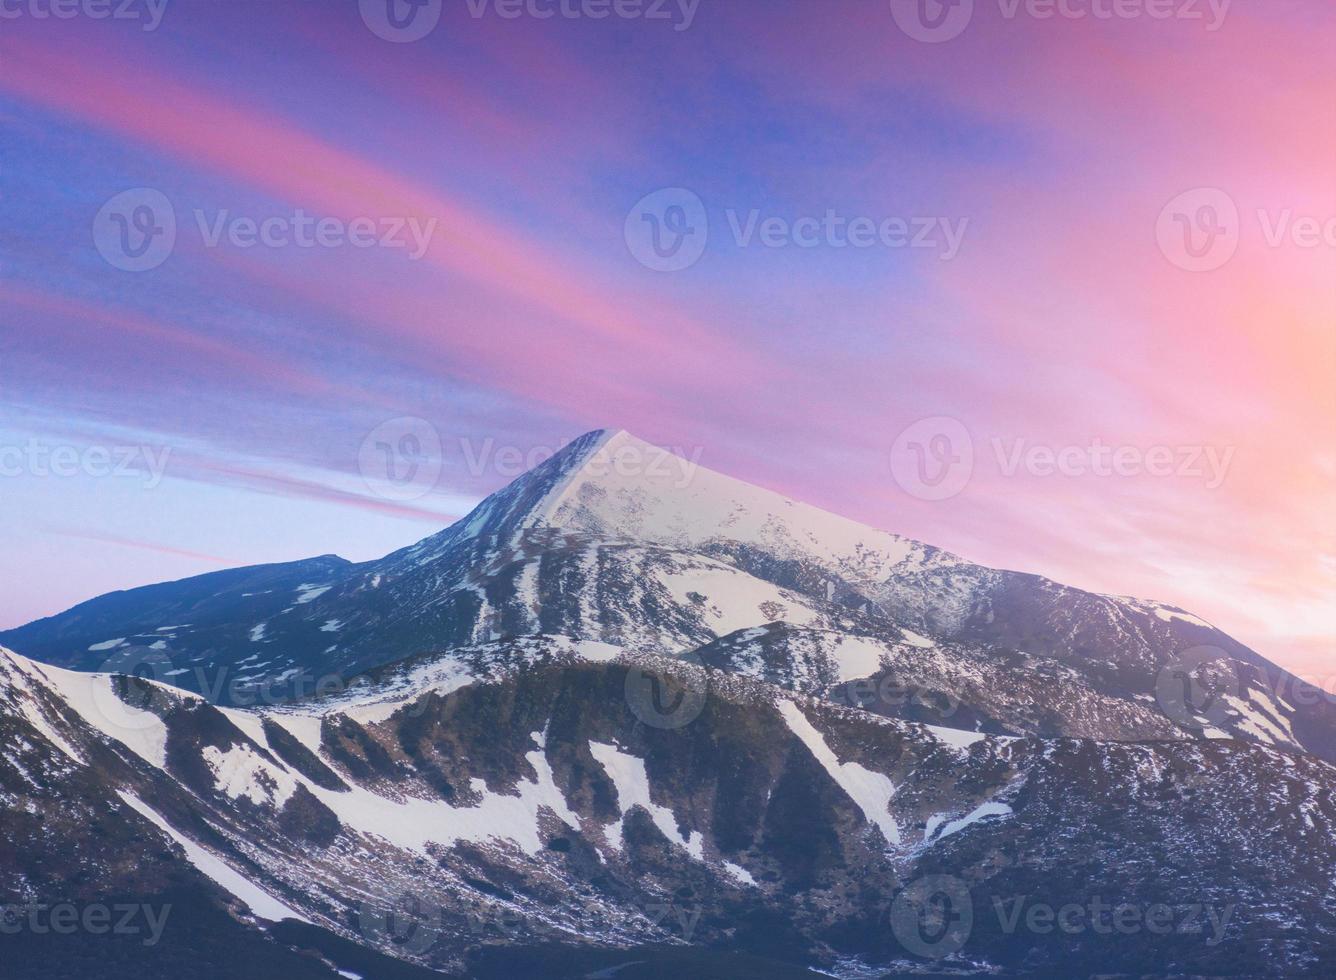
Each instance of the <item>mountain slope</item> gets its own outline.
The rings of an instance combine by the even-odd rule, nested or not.
[[[0,757],[4,839],[18,843],[0,869],[0,901],[45,899],[83,877],[85,894],[156,894],[173,874],[201,905],[226,912],[256,942],[319,949],[312,967],[353,969],[349,949],[365,948],[450,975],[501,975],[536,955],[549,976],[585,975],[590,954],[626,949],[622,962],[656,960],[664,946],[707,956],[742,952],[852,978],[905,969],[1043,976],[1115,971],[1140,974],[1305,975],[1336,954],[1336,934],[1321,905],[1336,859],[1336,768],[1317,760],[1239,742],[1163,742],[1138,745],[975,735],[879,718],[725,673],[561,640],[485,646],[390,667],[359,689],[298,706],[252,711],[225,709],[155,683],[65,672],[0,652],[0,721],[12,750]],[[1094,881],[1105,903],[1171,908],[1170,932],[1007,928],[1013,903],[1088,907]],[[703,691],[699,714],[683,724],[649,724],[629,693],[647,670]],[[914,896],[941,875],[973,921],[944,941],[917,918]]]
[[[403,657],[525,636],[557,635],[665,655],[696,657],[891,716],[932,720],[1004,733],[1121,739],[1236,737],[1336,758],[1336,700],[1301,682],[1196,616],[1162,604],[1084,592],[1032,575],[985,568],[921,543],[860,525],[707,470],[620,432],[592,432],[487,499],[459,523],[381,560],[355,565],[330,557],[287,565],[244,569],[104,597],[0,636],[1,641],[33,658],[80,670],[138,671],[228,704],[246,705],[302,696]],[[812,646],[859,646],[862,673],[801,680]],[[910,686],[921,698],[867,696],[887,686]],[[858,678],[871,682],[861,693],[846,686]]]

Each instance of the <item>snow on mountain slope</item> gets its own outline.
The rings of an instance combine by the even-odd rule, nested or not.
[[[59,854],[75,855],[95,888],[134,886],[161,873],[189,874],[194,888],[231,904],[242,922],[283,916],[451,975],[467,975],[480,948],[665,944],[764,952],[850,978],[915,966],[886,923],[890,899],[904,883],[948,869],[969,889],[980,917],[998,900],[1025,893],[1056,905],[1082,901],[1095,868],[1110,894],[1146,903],[1223,896],[1238,907],[1221,944],[1153,936],[1000,935],[980,925],[953,972],[1007,973],[1017,968],[1131,971],[1152,956],[1167,973],[1302,972],[1336,947],[1336,933],[1313,926],[1298,945],[1287,921],[1310,921],[1324,889],[1323,868],[1336,861],[1336,769],[1317,760],[1238,742],[1159,742],[1143,745],[972,735],[883,718],[796,695],[740,675],[711,670],[703,712],[688,725],[668,729],[642,723],[625,694],[636,670],[683,671],[681,662],[570,640],[528,638],[419,658],[384,669],[354,690],[275,710],[222,709],[151,682],[106,680],[105,690],[158,719],[167,732],[165,766],[152,765],[116,737],[118,730],[63,704],[64,675],[0,652],[0,833],[20,846],[0,856],[0,902],[27,881],[41,896],[76,872]],[[139,868],[134,875],[91,859],[106,832],[130,835],[118,845]],[[656,909],[682,907],[690,933]],[[78,764],[53,744],[52,733],[89,764]],[[47,732],[27,719],[36,710]]]
[[[490,497],[451,527],[377,561],[354,565],[331,558],[230,572],[112,595],[0,636],[0,640],[42,660],[82,669],[127,670],[146,663],[155,678],[233,705],[310,695],[316,685],[414,655],[530,636],[556,636],[664,654],[719,653],[715,665],[730,670],[751,663],[766,678],[804,691],[831,690],[837,682],[888,675],[878,644],[917,644],[926,654],[897,650],[899,677],[962,706],[955,724],[1001,731],[1106,737],[1231,736],[1302,749],[1336,760],[1336,699],[1323,696],[1200,619],[1160,603],[1089,593],[1031,575],[985,568],[924,544],[847,520],[698,466],[621,432],[589,433]],[[1183,659],[1204,649],[1214,650],[1227,696],[1214,701],[1209,719],[1179,718],[1159,702],[1185,683]],[[871,709],[946,724],[944,717],[907,704]],[[749,645],[736,640],[748,630],[762,630]]]
[[[699,648],[693,655],[706,665],[880,714],[963,729],[1005,734],[1031,734],[1124,740],[1183,739],[1195,736],[1174,724],[1154,702],[1128,698],[1098,689],[1086,675],[1058,661],[1016,653],[994,652],[964,644],[923,642],[921,637],[908,638],[903,631],[868,629],[862,634],[776,623],[726,636]],[[1282,747],[1296,748],[1294,740],[1269,733],[1257,740]]]
[[[271,921],[286,919],[305,921],[304,917],[267,893],[212,854],[176,830],[160,815],[134,796],[121,791],[118,795],[125,803],[160,829],[175,843],[182,848],[191,864],[229,893],[243,902],[259,917]]]
[[[1061,677],[1063,698],[1033,693],[1028,705],[1012,705],[1012,724],[1024,731],[1061,731],[1092,737],[1145,737],[1170,735],[1181,720],[1155,704],[1193,656],[1206,651],[1228,667],[1231,693],[1213,712],[1214,732],[1312,751],[1336,760],[1336,700],[1283,671],[1200,618],[1161,603],[1089,593],[1036,576],[986,568],[924,544],[842,518],[673,457],[625,432],[606,433],[582,448],[583,463],[568,467],[527,522],[530,527],[550,527],[612,540],[632,539],[710,555],[816,602],[825,600],[882,620],[905,637],[918,631],[950,653],[944,672],[958,672],[976,650],[1019,671],[1045,664],[1043,677]],[[987,690],[999,692],[1031,685],[1029,677],[1003,678],[991,670]],[[976,687],[967,702],[978,707],[985,689]],[[1066,714],[1053,726],[1043,723],[1056,709]]]
[[[988,639],[1043,631],[1054,635],[1031,637],[1059,649],[1033,652],[1071,656],[1085,655],[1074,647],[1093,634],[1129,645],[1189,643],[1210,634],[1228,643],[1233,654],[1239,645],[1190,613],[1158,603],[1087,593],[1032,575],[987,568],[931,546],[833,514],[715,472],[650,445],[624,431],[603,433],[581,445],[523,524],[527,528],[549,527],[611,540],[634,540],[720,556],[756,575],[829,598],[881,612],[897,622],[939,638]],[[1018,620],[991,631],[994,618],[1008,610]]]
[[[923,545],[891,533],[877,530],[709,470],[636,438],[625,431],[609,432],[585,449],[585,457],[544,500],[527,520],[528,526],[553,526],[609,538],[652,542],[686,550],[702,550],[719,539],[758,546],[780,557],[812,556],[844,572],[844,577],[881,581],[895,568],[921,561],[928,550]]]
[[[1145,904],[1213,895],[1246,909],[1221,948],[1151,937],[1084,942],[980,932],[950,970],[1073,969],[1138,973],[1303,972],[1335,954],[1336,931],[1312,924],[1336,857],[1336,770],[1316,757],[1336,758],[1336,707],[1194,615],[1159,603],[1087,593],[1034,576],[990,569],[709,472],[618,432],[592,433],[489,498],[459,523],[381,560],[355,565],[333,558],[246,569],[115,594],[4,635],[57,667],[0,649],[0,825],[0,899],[46,895],[66,880],[143,891],[182,881],[241,923],[290,912],[311,927],[430,968],[469,975],[479,954],[548,943],[626,947],[672,943],[761,951],[851,977],[919,967],[885,926],[891,899],[915,875],[952,873],[976,892],[976,907],[1022,893],[1059,905],[1086,899],[1092,880]],[[700,711],[678,724],[647,714],[636,691],[698,690]],[[686,898],[696,907],[690,938],[650,909]],[[414,943],[386,925],[413,905]],[[152,673],[151,680],[70,669],[102,666]],[[1204,663],[1177,662],[1200,648],[1217,648]]]
[[[877,827],[885,841],[892,845],[899,845],[901,841],[900,829],[890,813],[891,803],[895,793],[895,787],[891,780],[854,762],[841,762],[797,705],[787,700],[778,702],[779,710],[789,730],[799,738],[834,781],[857,805],[870,825]]]

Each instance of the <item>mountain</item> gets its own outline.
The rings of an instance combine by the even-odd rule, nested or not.
[[[587,434],[440,533],[377,561],[353,564],[334,557],[234,570],[105,596],[3,635],[0,656],[0,936],[6,976],[163,977],[555,978],[1001,976],[1324,976],[1336,958],[1336,724],[1333,703],[1189,612],[1153,602],[1088,593],[1027,574],[990,569],[710,472],[617,431]],[[88,915],[111,906],[126,929],[95,930]],[[57,906],[84,926],[58,931]]]
[[[0,635],[0,642],[34,659],[74,669],[137,672],[205,695],[219,704],[249,705],[309,695],[405,657],[518,637],[560,636],[701,662],[884,715],[1002,734],[1137,740],[1210,736],[1244,739],[1336,759],[1336,702],[1191,613],[1169,605],[1081,591],[1034,575],[986,568],[919,542],[852,522],[697,466],[623,432],[588,432],[438,534],[377,561],[354,565],[330,555],[301,562],[239,569],[108,595]]]
[[[583,641],[525,637],[414,659],[379,670],[355,688],[305,704],[243,711],[140,678],[71,672],[0,652],[0,831],[11,846],[0,861],[0,893],[12,907],[124,897],[162,912],[161,949],[31,940],[13,961],[33,975],[167,977],[194,948],[198,976],[242,976],[248,960],[297,976],[410,977],[409,968],[463,977],[801,976],[814,969],[845,978],[912,974],[1318,976],[1336,953],[1336,924],[1323,907],[1336,857],[1336,767],[1313,757],[1235,740],[1112,742],[984,735],[879,717],[721,671]],[[655,713],[641,695],[673,679],[691,711]],[[1053,928],[1052,915],[1065,908],[1069,928]],[[945,927],[932,918],[945,899]]]

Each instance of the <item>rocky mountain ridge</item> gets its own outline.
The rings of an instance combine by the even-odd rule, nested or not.
[[[1317,759],[1233,740],[1131,744],[984,735],[887,719],[689,663],[579,643],[527,641],[522,649],[500,644],[394,666],[377,679],[306,705],[250,710],[226,708],[151,681],[67,672],[0,653],[0,718],[13,751],[0,760],[5,839],[15,847],[0,869],[0,890],[20,902],[69,891],[137,893],[169,881],[252,930],[305,929],[451,976],[480,975],[539,949],[554,963],[595,955],[632,965],[658,945],[753,956],[852,978],[913,969],[1042,976],[1108,967],[1146,974],[1303,975],[1336,951],[1321,905],[1336,858],[1336,769]],[[1016,903],[1090,908],[1094,882],[1104,904],[1171,908],[1172,931],[1046,932],[999,914]],[[968,919],[968,929],[934,931],[931,904],[914,904],[926,880]],[[651,694],[659,683],[693,695],[660,712]],[[325,939],[309,962],[349,970]]]

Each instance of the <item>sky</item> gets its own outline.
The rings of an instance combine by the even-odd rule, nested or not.
[[[14,626],[104,592],[240,565],[334,553],[369,560],[438,530],[531,463],[590,428],[619,428],[698,457],[700,464],[994,566],[1030,571],[1099,592],[1154,598],[1193,611],[1282,665],[1322,683],[1336,675],[1336,112],[1336,7],[1322,0],[445,0],[0,0],[0,627]]]

